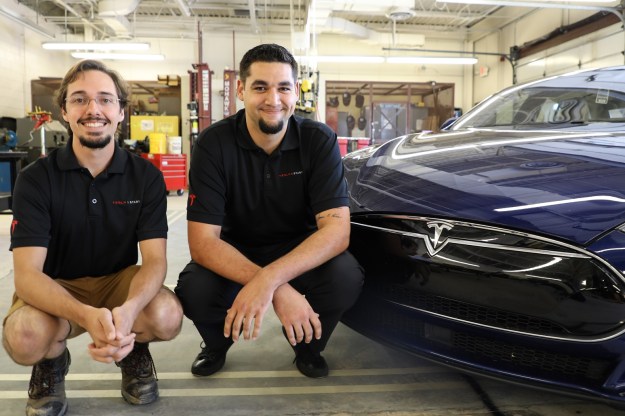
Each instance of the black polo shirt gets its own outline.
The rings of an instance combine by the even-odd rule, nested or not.
[[[315,214],[328,209],[349,205],[342,163],[335,133],[324,124],[296,116],[290,118],[286,134],[280,145],[272,154],[268,155],[254,143],[246,127],[244,110],[240,110],[237,114],[212,125],[202,132],[193,150],[189,178],[190,189],[187,210],[187,220],[223,226],[221,238],[231,244],[253,261],[263,264],[285,254],[316,230]]]
[[[112,162],[104,172],[93,178],[88,170],[80,166],[72,149],[70,141],[65,147],[51,151],[47,157],[37,160],[20,172],[17,179],[12,201],[13,221],[11,228],[11,248],[31,246],[47,247],[48,251],[43,272],[53,278],[72,279],[87,276],[101,276],[113,273],[138,262],[138,241],[155,238],[166,238],[168,229],[166,215],[166,189],[162,173],[148,161],[121,148],[116,145]]]

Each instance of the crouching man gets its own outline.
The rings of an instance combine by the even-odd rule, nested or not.
[[[167,232],[165,184],[161,172],[147,161],[120,148],[115,138],[129,95],[129,89],[120,76],[97,61],[80,61],[65,75],[56,99],[69,130],[69,143],[30,165],[19,174],[13,196],[13,220],[11,226],[11,249],[13,253],[15,292],[12,305],[3,324],[3,346],[17,364],[33,367],[28,393],[26,415],[55,416],[66,414],[68,406],[63,382],[70,365],[70,355],[65,341],[88,331],[90,339],[87,350],[94,360],[105,363],[116,363],[122,370],[121,394],[130,404],[148,404],[159,398],[154,364],[147,345],[151,341],[172,339],[181,331],[182,308],[174,293],[163,286],[166,273],[166,240]],[[141,255],[141,265],[137,265],[139,248]]]

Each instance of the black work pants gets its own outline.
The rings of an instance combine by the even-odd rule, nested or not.
[[[364,274],[362,268],[351,254],[346,251],[314,269],[290,281],[291,286],[304,295],[314,311],[318,313],[322,326],[322,336],[319,340],[315,339],[309,344],[312,351],[320,352],[324,350],[329,338],[343,314],[347,310],[355,303],[362,289]],[[206,346],[211,349],[220,349],[232,343],[231,339],[226,339],[223,334],[223,329],[226,315],[242,285],[222,277],[192,261],[180,273],[175,291],[182,304],[185,315],[194,323]]]

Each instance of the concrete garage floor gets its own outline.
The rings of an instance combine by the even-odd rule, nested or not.
[[[241,341],[230,350],[224,369],[210,378],[196,378],[189,373],[190,365],[199,350],[200,339],[191,322],[185,319],[182,333],[172,342],[151,344],[151,349],[158,373],[161,398],[155,404],[139,407],[127,405],[120,396],[120,373],[117,367],[92,361],[85,350],[89,339],[84,335],[68,342],[73,361],[66,382],[70,415],[118,416],[123,415],[334,415],[372,415],[381,416],[414,415],[441,416],[456,415],[533,416],[596,415],[607,416],[624,414],[603,404],[525,388],[484,378],[468,376],[445,367],[378,344],[340,324],[329,344],[325,355],[331,370],[329,378],[314,380],[302,376],[292,363],[293,352],[282,336],[278,319],[273,314],[265,321],[260,339],[254,342]],[[0,353],[0,415],[23,415],[31,369],[15,365],[2,349]],[[186,236],[185,197],[173,195],[168,197],[168,217],[170,229],[168,244],[169,269],[166,284],[174,288],[179,272],[189,260]],[[3,316],[8,307],[13,290],[12,256],[8,249],[11,214],[0,215],[0,310]]]

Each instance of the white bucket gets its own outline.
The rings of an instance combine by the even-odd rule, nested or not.
[[[182,137],[178,136],[170,136],[172,137],[167,137],[167,153],[170,154],[181,154],[182,152]]]

